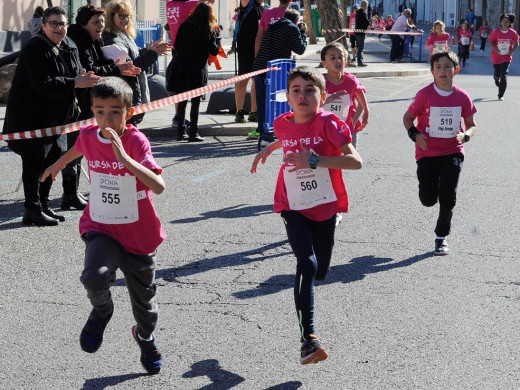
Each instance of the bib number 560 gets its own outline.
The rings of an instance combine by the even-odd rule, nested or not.
[[[301,190],[304,191],[309,191],[317,188],[317,182],[314,180],[311,181],[301,182]]]
[[[102,194],[102,201],[103,203],[114,204],[119,204],[120,202],[119,194],[105,193],[104,191]]]

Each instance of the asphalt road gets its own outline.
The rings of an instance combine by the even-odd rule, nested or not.
[[[101,349],[92,356],[81,351],[77,338],[91,308],[80,280],[84,246],[78,235],[79,212],[65,212],[67,221],[54,228],[22,227],[23,195],[15,190],[21,171],[20,158],[0,146],[0,293],[0,389],[8,389],[296,389],[511,389],[520,387],[519,272],[518,261],[520,141],[518,119],[520,95],[519,58],[512,66],[505,102],[498,102],[488,62],[474,53],[456,81],[476,101],[478,131],[468,144],[450,240],[451,255],[439,258],[433,256],[434,229],[438,208],[423,208],[418,200],[413,147],[402,125],[402,117],[416,92],[432,80],[428,77],[364,79],[371,111],[371,122],[359,137],[359,150],[365,164],[362,170],[344,174],[352,206],[336,233],[336,243],[329,278],[316,287],[316,329],[331,358],[316,366],[300,366],[298,331],[292,291],[295,264],[281,220],[272,210],[272,198],[281,155],[274,154],[255,176],[248,173],[255,151],[255,142],[239,137],[209,137],[203,144],[181,144],[166,138],[152,138],[154,154],[163,168],[167,190],[154,201],[169,238],[159,247],[157,276],[160,317],[156,334],[165,364],[159,376],[144,376],[137,347],[129,334],[133,321],[124,279],[119,278],[112,289],[116,307]],[[53,205],[59,207],[60,182],[52,189]],[[88,193],[88,182],[83,178],[80,188]]]

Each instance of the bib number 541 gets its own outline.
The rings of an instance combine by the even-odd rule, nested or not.
[[[120,202],[119,194],[105,193],[104,191],[102,194],[102,201],[103,203],[114,204],[119,204]]]

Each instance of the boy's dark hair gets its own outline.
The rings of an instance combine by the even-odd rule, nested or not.
[[[501,19],[508,18],[511,24],[514,24],[515,19],[515,15],[513,14],[501,14],[500,17],[500,22],[503,20]]]
[[[121,78],[111,76],[113,77],[104,77],[92,88],[90,97],[91,99],[91,104],[93,103],[93,99],[96,98],[106,99],[107,98],[116,98],[120,99],[125,105],[127,109],[131,108],[132,104],[133,94],[132,90],[128,84]]]
[[[321,51],[320,56],[322,61],[324,61],[328,50],[335,48],[343,52],[344,56],[346,53],[344,46],[337,42],[332,42],[327,44],[326,44]]]
[[[96,15],[104,15],[105,13],[104,9],[90,4],[82,6],[78,9],[76,18],[75,19],[76,23],[80,25],[81,26],[86,26],[91,18]]]
[[[455,69],[459,66],[458,58],[456,54],[453,51],[449,50],[445,50],[436,52],[431,56],[430,61],[430,68],[433,69],[435,63],[439,61],[441,57],[446,57],[453,62]]]
[[[318,71],[314,68],[307,66],[298,66],[291,71],[288,76],[287,89],[289,91],[291,83],[298,77],[302,77],[305,80],[314,82],[319,89],[321,94],[325,92],[325,80],[323,75]]]
[[[67,15],[65,11],[62,7],[56,6],[52,6],[54,7],[49,7],[44,11],[43,16],[43,22],[46,23],[47,23],[49,16],[54,15],[61,15],[65,16],[66,19],[67,17]]]
[[[284,18],[288,19],[293,23],[296,25],[298,23],[300,16],[300,15],[297,10],[291,9],[287,9],[284,14]]]

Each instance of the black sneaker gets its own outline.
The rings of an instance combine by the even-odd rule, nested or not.
[[[365,63],[363,62],[359,62],[359,60],[357,66],[360,67],[364,67],[369,66]]]
[[[300,362],[302,365],[309,364],[313,364],[328,359],[328,354],[321,345],[317,336],[311,334],[309,340],[302,343],[301,350],[301,355]]]
[[[447,255],[451,252],[449,247],[446,239],[436,239],[435,242],[435,248],[434,255],[440,255],[438,256]]]
[[[104,331],[112,316],[113,310],[108,317],[104,318],[99,317],[94,308],[92,310],[86,323],[84,326],[80,335],[80,343],[82,350],[88,353],[93,353],[97,351],[102,344]]]
[[[177,126],[179,125],[178,120],[178,116],[179,115],[175,114],[172,120],[172,124],[173,126]],[[186,118],[184,122],[186,127],[190,125],[190,123]]]
[[[245,117],[246,114],[248,113],[243,110],[238,110],[235,117],[235,122],[238,123],[246,123],[247,121]]]
[[[156,342],[155,336],[154,335],[151,341],[144,341],[139,338],[137,331],[137,325],[132,326],[132,336],[139,346],[141,350],[141,355],[140,360],[143,366],[148,373],[153,375],[159,373],[162,365],[162,357],[157,347]]]
[[[257,112],[250,112],[248,116],[248,122],[258,122],[258,116]]]

